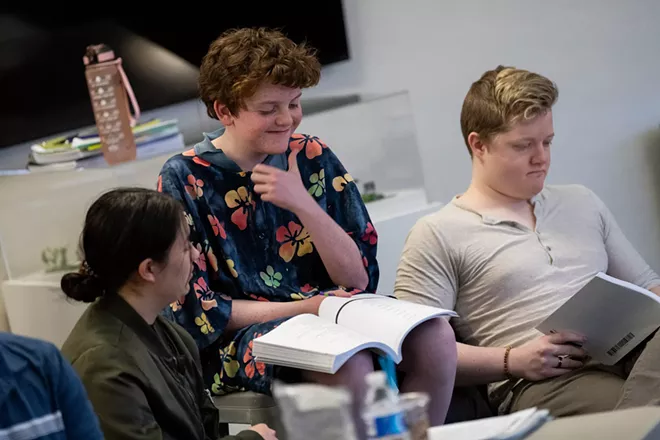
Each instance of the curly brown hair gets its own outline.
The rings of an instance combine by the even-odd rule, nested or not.
[[[253,95],[261,83],[265,82],[295,88],[305,88],[314,86],[319,82],[321,65],[316,56],[316,51],[304,43],[296,44],[279,31],[261,28],[228,29],[212,43],[201,64],[198,84],[200,96],[207,108],[208,115],[217,120],[213,102],[218,101],[226,105],[231,113],[235,115],[243,108],[245,100]]]

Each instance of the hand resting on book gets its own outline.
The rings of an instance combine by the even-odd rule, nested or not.
[[[587,354],[585,350],[579,347],[586,341],[584,337],[573,332],[563,331],[539,337],[511,350],[509,358],[511,375],[531,381],[537,381],[561,375],[583,366],[583,362]]]
[[[351,297],[353,293],[339,289],[320,293],[309,298],[297,301],[287,302],[267,302],[248,300],[232,300],[232,310],[227,330],[234,330],[258,323],[262,323],[281,318],[290,317],[305,314],[312,314],[317,315],[320,306],[324,299],[331,297]]]

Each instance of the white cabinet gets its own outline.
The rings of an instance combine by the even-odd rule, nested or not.
[[[59,348],[63,343],[80,316],[88,305],[68,299],[60,288],[60,281],[64,273],[60,272],[47,273],[39,272],[15,279],[2,282],[2,293],[10,328],[13,333],[45,340],[52,342]]]

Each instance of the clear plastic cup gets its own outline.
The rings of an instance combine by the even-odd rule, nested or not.
[[[427,433],[430,426],[428,414],[428,407],[430,398],[428,394],[419,392],[405,393],[399,395],[400,405],[404,412],[404,419],[409,431],[411,440],[428,440]]]
[[[273,387],[273,394],[276,400],[281,420],[289,440],[334,440],[338,439],[347,440],[358,440],[352,414],[352,399],[350,394],[346,389],[338,387],[330,387],[309,383],[287,384],[277,380]]]

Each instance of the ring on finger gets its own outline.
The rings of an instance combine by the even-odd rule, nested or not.
[[[559,355],[557,356],[558,362],[556,368],[562,368],[563,360],[569,356],[567,355]]]

